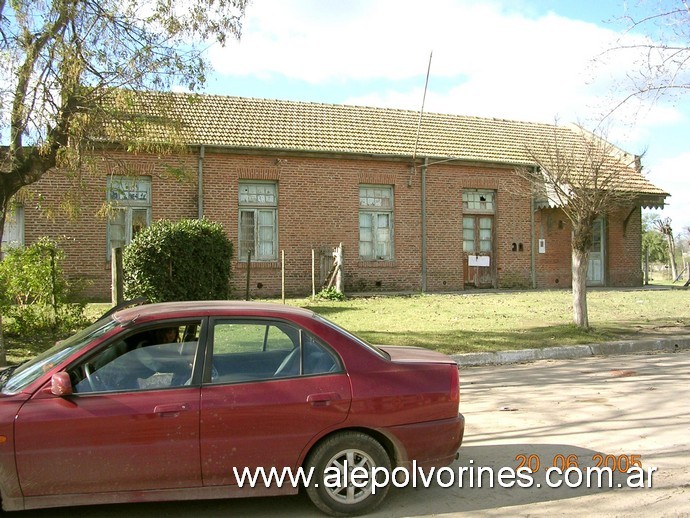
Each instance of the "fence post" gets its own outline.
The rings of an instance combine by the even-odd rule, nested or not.
[[[57,328],[58,318],[58,298],[57,275],[56,254],[56,250],[52,245],[49,249],[50,259],[51,281],[51,304],[53,316],[53,326]]]
[[[111,297],[111,301],[114,306],[121,304],[124,300],[123,289],[123,270],[122,249],[121,247],[111,248],[111,276],[112,280]]]
[[[315,286],[315,251],[312,247],[311,254],[311,258],[312,262],[311,266],[312,270],[312,300],[314,300],[316,295]]]
[[[285,255],[284,250],[281,250],[281,287],[282,299],[282,303],[285,304]]]
[[[248,301],[250,300],[250,283],[251,261],[251,250],[248,251],[247,262],[247,266],[246,287],[246,293],[245,300]]]

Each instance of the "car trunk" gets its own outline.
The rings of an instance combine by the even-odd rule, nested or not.
[[[390,356],[390,360],[397,363],[436,363],[451,364],[455,363],[451,358],[444,354],[420,347],[400,346],[377,346],[382,350],[386,352]]]

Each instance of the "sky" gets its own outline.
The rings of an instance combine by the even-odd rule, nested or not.
[[[601,133],[624,150],[643,156],[644,173],[653,183],[671,194],[664,211],[652,211],[671,220],[676,235],[690,226],[690,96],[662,99],[654,103],[630,102],[610,114],[630,90],[629,72],[640,65],[634,51],[609,51],[623,43],[642,41],[643,35],[633,32],[623,36],[626,3],[621,0],[423,0],[253,0],[246,10],[241,41],[209,48],[208,56],[215,70],[204,92],[223,95],[421,110],[426,74],[430,71],[424,111],[560,124],[574,122]],[[628,6],[635,14],[646,8],[631,0]]]

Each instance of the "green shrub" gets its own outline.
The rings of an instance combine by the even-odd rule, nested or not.
[[[142,230],[123,251],[124,287],[125,298],[146,297],[150,302],[225,299],[229,297],[229,284],[231,276],[232,244],[225,234],[221,225],[207,220],[183,220],[176,222],[161,220]]]
[[[317,299],[321,300],[340,301],[345,301],[345,295],[334,287],[328,287],[330,288],[325,288],[316,294]]]
[[[70,302],[76,290],[67,280],[62,269],[64,254],[55,241],[48,238],[42,238],[35,243],[25,248],[9,249],[0,264],[0,304],[4,316],[9,317],[4,330],[9,335],[23,336],[48,334],[55,336],[67,334],[84,325],[86,321],[84,314],[84,304]]]

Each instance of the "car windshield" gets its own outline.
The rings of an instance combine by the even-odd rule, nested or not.
[[[88,345],[94,339],[103,335],[115,327],[119,323],[112,318],[102,319],[67,339],[59,342],[51,348],[25,363],[17,366],[2,386],[2,394],[14,394],[22,390],[69,355]]]

